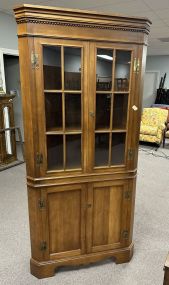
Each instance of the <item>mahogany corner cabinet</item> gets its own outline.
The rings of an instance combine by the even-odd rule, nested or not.
[[[14,8],[18,31],[20,67],[24,124],[27,177],[30,228],[31,248],[31,273],[36,277],[41,278],[53,276],[58,267],[93,263],[110,257],[117,263],[127,262],[131,259],[133,252],[132,232],[133,228],[135,192],[137,165],[140,117],[148,35],[151,22],[145,18],[129,17],[79,10],[29,5],[24,5]]]

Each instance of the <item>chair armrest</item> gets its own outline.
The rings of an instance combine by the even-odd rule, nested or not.
[[[157,127],[161,130],[164,130],[166,128],[166,124],[164,122],[163,124],[161,124]]]

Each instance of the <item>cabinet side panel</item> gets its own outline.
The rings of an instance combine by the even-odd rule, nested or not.
[[[27,171],[27,175],[35,177],[36,175],[35,155],[37,151],[38,144],[36,116],[36,102],[35,81],[34,72],[32,68],[31,61],[31,53],[33,50],[33,39],[19,38],[19,57],[20,71],[21,85],[22,107],[23,113],[24,129],[25,151],[25,155]]]
[[[128,243],[129,245],[132,241],[133,232],[134,220],[135,204],[136,187],[136,178],[134,179],[132,179],[129,184],[129,188],[131,191],[132,196],[131,197],[131,201],[130,206],[128,210],[127,217],[128,226],[130,230],[129,239],[128,238]]]
[[[133,87],[134,93],[130,110],[131,118],[131,122],[130,120],[131,125],[132,135],[131,134],[130,148],[133,152],[133,158],[129,160],[128,167],[130,169],[135,169],[137,168],[138,158],[139,136],[140,130],[140,125],[142,110],[142,103],[143,89],[143,85],[144,81],[143,81],[145,70],[146,62],[147,46],[141,46],[137,48],[136,52],[136,56],[137,60],[139,63],[139,68],[138,72],[135,72],[133,77],[134,81]],[[132,107],[134,106],[138,107],[135,111]]]
[[[43,260],[43,253],[40,249],[40,244],[42,240],[42,228],[41,226],[42,222],[41,211],[38,207],[38,203],[41,197],[40,190],[35,190],[32,188],[28,187],[28,196],[29,216],[30,230],[31,244],[32,258],[36,259],[37,260]]]

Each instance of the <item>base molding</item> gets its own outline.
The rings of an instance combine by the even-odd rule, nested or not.
[[[61,259],[47,261],[41,262],[35,260],[35,259],[31,258],[30,263],[30,268],[31,274],[40,279],[43,278],[51,277],[55,275],[57,268],[65,266],[72,266],[83,265],[97,262],[102,260],[107,259],[112,257],[112,260],[117,264],[125,263],[130,261],[133,255],[133,251],[134,247],[133,242],[130,246],[122,249],[118,249],[101,252],[87,254],[74,257],[72,257]]]

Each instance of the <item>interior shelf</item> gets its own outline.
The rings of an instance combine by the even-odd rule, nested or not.
[[[82,90],[57,90],[53,89],[49,90],[51,89],[46,90],[45,88],[44,93],[72,93],[70,94],[74,93],[72,94],[78,94],[82,93]]]
[[[51,135],[66,134],[81,134],[82,132],[82,130],[80,129],[65,129],[65,131],[62,130],[64,129],[52,128],[50,130],[49,128],[46,132],[46,135]]]

